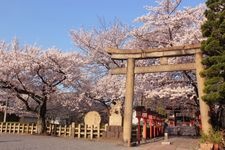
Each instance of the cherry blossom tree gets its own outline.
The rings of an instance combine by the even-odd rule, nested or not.
[[[80,91],[85,85],[85,78],[88,76],[82,71],[81,67],[83,67],[85,63],[84,59],[80,55],[73,53],[63,53],[58,50],[53,48],[51,49],[43,50],[36,46],[27,45],[21,48],[16,40],[15,40],[10,44],[3,42],[0,43],[0,91],[4,92],[13,97],[15,106],[16,106],[17,110],[23,110],[37,114],[38,120],[38,133],[42,133],[45,132],[45,126],[46,112],[50,103],[59,102],[61,100],[55,97],[61,93],[65,93],[67,91],[76,93]],[[73,103],[69,100],[64,100],[63,103]]]
[[[204,15],[205,5],[200,5],[196,7],[190,8],[180,8],[181,6],[182,0],[157,0],[158,6],[147,6],[145,7],[148,12],[144,15],[135,19],[136,23],[137,22],[143,23],[143,25],[133,30],[132,34],[135,38],[133,44],[135,48],[142,48],[161,47],[172,46],[186,44],[191,44],[198,43],[202,40],[202,36],[201,32],[200,27],[204,20]]]
[[[143,24],[142,26],[132,29],[117,22],[115,22],[112,26],[106,27],[104,26],[99,29],[87,30],[83,29],[71,31],[71,35],[75,45],[85,52],[87,57],[92,61],[92,66],[96,72],[96,77],[106,78],[109,84],[114,84],[113,81],[116,77],[107,75],[109,69],[115,67],[122,67],[127,65],[124,62],[112,60],[105,50],[109,47],[124,49],[124,48],[129,49],[137,48],[141,49],[172,46],[178,45],[199,43],[202,39],[200,28],[200,26],[204,20],[203,12],[206,6],[202,5],[192,8],[181,8],[182,0],[158,0],[158,6],[146,6],[148,13],[134,20]],[[161,99],[168,99],[168,89],[171,89],[170,95],[172,93],[171,101],[167,101],[167,105],[176,99],[181,99],[178,104],[183,105],[184,103],[184,98],[189,99],[191,98],[195,100],[186,102],[185,104],[190,103],[198,107],[197,99],[192,96],[188,97],[184,95],[197,95],[196,91],[196,83],[194,74],[190,72],[175,72],[173,73],[160,73],[136,75],[135,88],[135,100],[139,101],[143,96],[147,98],[152,97],[151,93],[157,93]],[[106,91],[110,90],[109,86],[105,86],[100,78],[96,78],[96,82],[98,85],[102,84],[100,92],[93,92],[91,97],[104,97]],[[159,59],[152,60],[136,61],[136,66],[158,65],[159,61]],[[181,59],[175,58],[168,59],[170,64],[176,63],[193,62],[193,57],[186,57]],[[107,99],[111,99],[115,96],[109,94]],[[171,91],[176,87],[177,94]],[[124,82],[121,77],[118,77],[120,81]],[[181,93],[183,92],[183,99],[181,97]],[[114,91],[114,94],[121,93]],[[154,95],[153,97],[158,97]]]
[[[134,20],[143,24],[139,27],[131,31],[131,33],[134,37],[130,47],[144,49],[162,47],[167,47],[186,44],[192,44],[199,43],[203,39],[200,28],[201,25],[205,19],[204,16],[205,5],[200,5],[196,7],[190,8],[181,8],[182,0],[157,0],[158,6],[146,6],[147,14],[146,14]],[[167,103],[163,106],[169,105],[175,103],[172,101],[176,100],[176,104],[181,106],[173,106],[176,107],[191,105],[190,106],[194,106],[197,110],[199,106],[197,98],[198,96],[196,79],[195,78],[195,72],[183,72],[161,73],[138,75],[137,77],[136,84],[143,86],[138,86],[139,99],[141,96],[139,95],[145,95],[145,97],[152,97],[152,93],[158,96],[157,100],[161,99],[164,100],[166,99]],[[171,64],[194,62],[193,57],[189,57],[175,58],[169,58],[168,63]],[[159,60],[155,60],[147,61],[140,61],[138,65],[152,65],[159,64]],[[175,87],[177,94],[172,92]],[[168,90],[164,91],[166,89],[170,89],[170,94],[168,94]],[[183,97],[182,99],[180,93],[182,93]],[[188,90],[181,90],[183,89],[190,89]]]
[[[83,28],[71,31],[71,37],[76,47],[81,50],[81,54],[60,52],[58,49],[53,48],[44,50],[36,46],[28,45],[20,47],[16,40],[9,44],[0,41],[0,100],[5,99],[10,96],[13,101],[15,107],[11,109],[15,111],[28,111],[37,115],[38,119],[39,133],[45,132],[45,124],[46,114],[59,113],[59,106],[66,115],[71,112],[64,111],[67,107],[69,111],[76,112],[81,114],[88,110],[99,109],[103,107],[108,111],[110,103],[115,99],[124,99],[125,81],[125,77],[121,76],[109,75],[109,69],[116,67],[126,67],[126,62],[122,61],[112,60],[106,50],[108,48],[131,49],[136,48],[141,49],[172,46],[177,45],[198,43],[202,38],[200,26],[204,20],[203,12],[206,6],[202,5],[192,8],[180,8],[181,0],[158,0],[158,6],[146,6],[148,13],[134,20],[143,24],[136,28],[132,28],[116,20],[110,25],[101,24],[101,28],[95,28],[91,30],[87,30]],[[177,107],[182,106],[199,107],[195,97],[197,98],[195,77],[192,72],[175,72],[173,73],[156,73],[136,75],[135,100],[137,104],[144,99],[151,99],[150,103],[154,103],[159,102],[165,106]],[[152,59],[150,60],[136,60],[136,66],[142,66],[155,65],[159,64],[159,59]],[[174,58],[169,59],[169,64],[189,62],[193,62],[193,57],[183,57],[182,59]],[[192,99],[189,101],[185,100]]]
[[[106,108],[107,112],[111,102],[115,99],[120,99],[124,97],[124,77],[118,76],[112,76],[107,72],[113,67],[121,67],[125,65],[124,62],[120,61],[112,60],[109,55],[105,50],[110,47],[117,48],[122,48],[126,47],[130,37],[129,38],[130,27],[121,23],[116,19],[111,25],[101,24],[101,28],[95,28],[91,30],[80,29],[71,31],[71,36],[74,43],[76,47],[80,48],[85,56],[88,60],[90,65],[88,70],[91,75],[92,73],[91,79],[92,77],[92,82],[90,86],[90,90],[85,90],[84,95],[87,99],[94,100],[99,103]]]

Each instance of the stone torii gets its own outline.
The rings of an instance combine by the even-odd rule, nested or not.
[[[209,122],[209,114],[208,116],[209,109],[208,105],[202,100],[204,84],[204,78],[201,77],[199,73],[203,70],[203,65],[201,64],[202,58],[202,54],[200,48],[200,44],[194,45],[188,45],[165,48],[148,49],[144,50],[138,49],[118,49],[108,48],[107,51],[111,56],[112,59],[123,60],[127,60],[127,68],[114,68],[110,70],[110,73],[115,75],[122,74],[126,74],[126,87],[124,112],[123,127],[123,140],[126,145],[131,146],[132,117],[133,102],[134,94],[134,80],[135,74],[143,73],[166,72],[177,71],[192,70],[196,70],[196,74],[198,87],[199,99],[200,110],[202,126],[202,131],[207,134],[211,126]],[[168,57],[188,56],[192,56],[190,55],[195,56],[195,63],[177,64],[168,64]],[[135,59],[149,59],[152,58],[160,58],[160,65],[149,66],[145,67],[135,67]]]

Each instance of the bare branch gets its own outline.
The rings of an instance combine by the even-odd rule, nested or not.
[[[40,65],[39,66],[39,67],[37,71],[37,74],[38,76],[44,84],[49,85],[47,82],[46,80],[45,82],[45,80],[40,73],[41,69],[42,69]]]

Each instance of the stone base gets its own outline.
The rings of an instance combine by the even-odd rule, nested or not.
[[[123,128],[120,126],[108,126],[107,129],[107,131],[103,133],[103,134],[102,138],[107,139],[109,139],[122,140],[123,134]]]

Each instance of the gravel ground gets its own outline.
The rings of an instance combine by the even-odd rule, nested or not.
[[[170,145],[162,145],[160,141],[152,143],[143,144],[139,146],[130,148],[124,146],[120,143],[111,141],[106,141],[102,140],[98,141],[93,141],[80,139],[76,139],[57,137],[48,136],[30,135],[25,135],[5,134],[0,134],[0,150],[196,150],[197,148],[198,143],[196,139],[184,138],[172,138],[169,140],[173,143]]]

